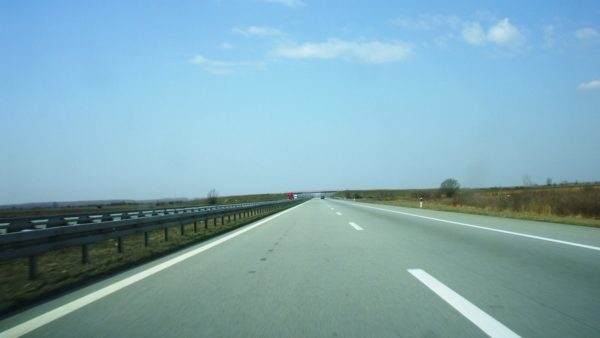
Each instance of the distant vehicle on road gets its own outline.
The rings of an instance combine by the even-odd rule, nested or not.
[[[321,199],[325,199],[325,196],[323,195],[320,196]]]

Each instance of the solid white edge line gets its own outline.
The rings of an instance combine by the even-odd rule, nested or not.
[[[446,286],[423,270],[419,269],[408,269],[407,271],[435,293],[470,321],[491,337],[521,337],[495,319],[454,291]]]
[[[19,337],[85,306],[137,282],[201,253],[219,245],[242,234],[266,223],[299,207],[303,205],[302,204],[280,212],[234,232],[198,248],[180,255],[153,267],[143,271],[75,300],[29,320],[0,333],[0,338],[11,337]]]
[[[349,222],[349,226],[350,225],[355,229],[358,231],[360,231],[364,230],[364,229],[355,223],[351,222]]]
[[[451,224],[474,228],[484,230],[513,235],[528,238],[541,240],[555,243],[573,246],[593,250],[600,251],[600,247],[571,242],[549,238],[540,236],[532,235],[510,231],[486,227],[465,223],[430,217],[404,212],[369,206],[364,205],[354,204],[355,205],[361,207],[384,211],[389,212],[396,213],[419,218],[437,221]]]

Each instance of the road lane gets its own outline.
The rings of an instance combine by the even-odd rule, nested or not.
[[[377,239],[382,247],[386,237],[409,238],[414,243],[418,243],[417,251],[405,252],[416,268],[422,268],[440,278],[452,288],[494,315],[498,319],[524,336],[562,337],[567,336],[593,336],[600,331],[600,286],[600,254],[596,251],[492,232],[467,228],[429,220],[364,208],[358,203],[330,201],[334,207],[360,220],[361,213],[373,223],[366,235],[387,234]],[[572,239],[586,233],[585,244],[595,245],[600,239],[600,230],[571,226],[458,214],[400,208],[379,205],[379,207],[405,211],[440,218],[454,218],[469,223],[514,230],[520,222],[535,235],[546,235],[550,232],[559,239]],[[407,243],[412,249],[416,246]]]
[[[600,267],[597,252],[460,227],[453,227],[429,220],[360,207],[356,205],[327,199],[309,201],[298,208],[265,224],[112,294],[31,332],[31,337],[98,336],[114,337],[137,336],[267,336],[445,336],[482,337],[486,334],[411,275],[408,269],[422,269],[517,334],[526,337],[592,336],[599,331],[597,305],[600,300],[598,285]],[[0,323],[1,330],[19,321],[13,318]],[[503,226],[498,220],[483,217],[482,222],[497,222],[493,226]],[[349,223],[359,225],[365,231],[357,231]],[[464,221],[465,216],[459,214],[456,219]],[[24,313],[22,319],[33,315]]]

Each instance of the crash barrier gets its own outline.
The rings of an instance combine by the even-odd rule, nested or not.
[[[8,219],[0,220],[0,224],[8,224],[6,233],[0,235],[0,261],[4,261],[17,258],[28,257],[29,263],[29,279],[35,279],[37,275],[37,256],[46,252],[73,246],[81,246],[81,261],[83,265],[89,262],[88,245],[95,242],[110,239],[116,239],[117,252],[123,253],[123,237],[140,233],[144,233],[144,247],[149,245],[149,231],[164,229],[164,240],[168,241],[169,228],[179,226],[181,234],[184,234],[185,225],[193,224],[193,231],[198,232],[198,226],[203,224],[207,229],[209,220],[213,220],[214,224],[220,218],[222,225],[226,216],[229,221],[272,212],[301,202],[296,200],[280,200],[276,201],[168,209],[158,209],[138,211],[114,212],[102,214],[96,213],[73,215],[43,216],[17,219]]]

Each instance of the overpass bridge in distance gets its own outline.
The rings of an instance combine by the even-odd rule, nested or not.
[[[294,191],[290,193],[297,195],[298,199],[305,198],[317,198],[321,196],[330,197],[339,191],[325,190],[320,191],[314,190],[316,191]]]

